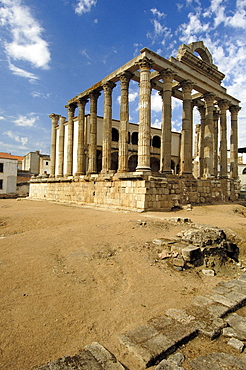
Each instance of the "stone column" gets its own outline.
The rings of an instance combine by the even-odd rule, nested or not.
[[[89,158],[88,169],[87,174],[92,174],[97,172],[97,119],[97,100],[100,95],[100,92],[96,91],[94,91],[89,94],[90,102],[90,121],[89,142]]]
[[[63,177],[64,159],[64,125],[66,118],[64,117],[60,117],[59,134],[59,153],[58,168],[58,172],[57,177]]]
[[[227,125],[226,112],[229,106],[228,101],[224,100],[219,100],[218,104],[220,111],[220,177],[222,178],[226,178],[228,177],[227,166]]]
[[[77,106],[77,104],[75,103],[73,103],[66,106],[68,110],[68,128],[67,147],[67,165],[66,176],[72,176],[73,174],[73,149],[74,129],[74,113]]]
[[[200,136],[199,155],[199,172],[198,177],[201,178],[203,177],[204,173],[204,141],[205,123],[205,114],[206,110],[204,106],[197,107],[199,108],[198,109],[200,114],[200,120],[201,124],[200,129]]]
[[[238,178],[238,112],[240,111],[241,107],[234,105],[229,108],[231,115],[231,123],[230,144],[230,178],[237,180]]]
[[[205,119],[204,140],[204,173],[203,175],[205,178],[214,177],[214,147],[213,143],[214,141],[213,136],[214,138],[213,121],[214,99],[215,99],[214,95],[211,93],[207,93],[204,97],[206,110]]]
[[[168,70],[161,71],[160,75],[163,80],[163,89],[160,93],[162,100],[162,126],[161,141],[160,164],[160,173],[170,174],[172,173],[171,168],[171,154],[172,134],[171,129],[172,131],[172,125],[171,121],[172,117],[172,100],[171,102],[172,94],[172,83],[174,75],[173,71],[166,69]]]
[[[111,154],[112,132],[112,91],[115,86],[117,86],[112,82],[110,81],[103,85],[104,95],[104,108],[103,131],[103,135],[102,158],[102,173],[108,173],[111,169]]]
[[[219,113],[216,109],[213,114],[214,128],[214,176],[217,177],[218,175],[218,127]]]
[[[198,178],[200,174],[200,162],[199,160],[200,154],[199,150],[200,146],[200,140],[201,124],[196,124],[195,131],[195,136],[194,153],[194,160],[193,173],[196,179],[197,178]]]
[[[151,116],[151,93],[150,70],[152,65],[152,61],[145,57],[139,62],[140,72],[140,95],[139,118],[139,129],[138,152],[138,163],[136,171],[151,171],[150,164],[150,138]]]
[[[132,76],[131,72],[126,71],[120,76],[121,90],[120,114],[120,124],[119,147],[119,163],[118,172],[128,172],[128,138],[129,116],[129,102],[128,98],[129,88],[129,83]]]
[[[189,80],[181,82],[182,91],[183,95],[183,100],[182,123],[181,141],[180,164],[180,175],[192,175],[192,139],[191,141],[192,135],[192,103],[191,95],[193,84]]]
[[[85,106],[88,101],[86,98],[80,98],[78,101],[79,114],[78,115],[78,135],[77,156],[77,168],[76,175],[79,176],[85,174],[85,157],[84,153],[85,147]]]
[[[58,124],[58,121],[60,117],[60,115],[54,114],[55,113],[49,115],[49,118],[50,116],[52,122],[51,139],[51,152],[50,171],[50,177],[54,177],[55,175],[56,156],[56,128]]]

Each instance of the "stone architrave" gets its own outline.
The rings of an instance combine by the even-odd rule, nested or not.
[[[89,101],[85,98],[82,98],[78,100],[79,115],[78,116],[78,135],[77,156],[77,168],[76,175],[79,176],[85,174],[85,156],[84,152],[85,148],[85,109],[86,103]]]
[[[89,94],[90,102],[90,121],[89,142],[89,156],[88,169],[87,173],[89,174],[93,174],[97,172],[97,102],[99,95],[100,97],[100,92],[95,90]]]
[[[171,154],[172,134],[171,129],[172,131],[172,125],[171,121],[172,117],[172,83],[174,76],[173,71],[167,69],[160,72],[160,75],[163,80],[163,90],[159,93],[162,98],[162,123],[161,142],[160,165],[160,173],[170,174],[172,173],[171,166]]]
[[[50,177],[54,177],[55,175],[56,156],[56,129],[60,117],[61,116],[53,113],[48,116],[51,118],[52,125],[51,136],[51,152],[50,171]]]
[[[120,114],[120,123],[119,146],[119,161],[118,172],[128,172],[128,138],[129,116],[129,100],[128,96],[129,92],[129,83],[132,76],[131,72],[127,71],[120,75],[121,91]]]
[[[104,108],[103,131],[103,136],[102,159],[102,173],[108,173],[111,169],[111,154],[112,132],[112,91],[115,86],[117,86],[112,82],[110,81],[103,85],[104,95]]]
[[[204,97],[206,110],[205,117],[204,140],[204,170],[203,177],[208,178],[214,177],[214,126],[213,128],[214,123],[213,119],[214,103],[215,98],[214,94],[210,93],[208,93],[204,95]]]
[[[193,86],[191,81],[187,80],[182,82],[181,83],[183,98],[182,124],[181,140],[180,161],[180,175],[192,175],[192,139],[191,141],[192,133],[192,101],[191,94]]]
[[[242,108],[236,105],[233,105],[229,107],[229,108],[231,115],[231,122],[230,143],[230,178],[237,180],[238,178],[238,113],[240,110]]]
[[[205,123],[205,114],[206,110],[204,106],[200,106],[199,105],[198,110],[200,114],[200,133],[199,152],[199,172],[198,177],[202,178],[204,173],[204,141]]]
[[[57,177],[63,177],[64,159],[64,125],[66,118],[64,117],[60,117],[59,132],[59,147],[58,164],[58,170]]]
[[[76,103],[72,103],[67,106],[68,112],[68,128],[67,147],[67,164],[66,177],[74,175],[73,174],[73,150],[74,130],[74,117],[75,109],[77,108],[77,104]]]
[[[226,114],[227,110],[229,107],[228,101],[224,100],[219,100],[218,104],[220,111],[220,177],[222,178],[226,178],[228,177],[227,168],[227,123]]]
[[[136,171],[151,171],[150,164],[150,138],[151,116],[151,93],[150,70],[152,65],[152,61],[145,57],[139,62],[140,74],[140,94],[139,117],[139,129],[138,152],[138,163]]]
[[[214,176],[217,177],[218,175],[218,127],[219,113],[216,109],[213,114],[214,126]]]

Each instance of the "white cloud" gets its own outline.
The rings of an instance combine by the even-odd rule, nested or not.
[[[5,120],[5,117],[1,116],[0,115],[0,120]]]
[[[29,82],[34,82],[34,81],[39,79],[36,75],[30,72],[24,70],[15,66],[11,63],[9,61],[9,69],[14,73],[12,74],[22,77],[27,78],[31,81]]]
[[[19,60],[26,61],[32,64],[33,67],[46,69],[49,67],[50,55],[48,44],[42,37],[43,29],[38,22],[32,15],[30,9],[22,3],[22,0],[3,0],[0,2],[4,5],[0,9],[0,24],[7,29],[10,33],[12,41],[4,40],[5,50],[8,57],[16,61]]]
[[[97,2],[97,0],[79,0],[77,4],[75,9],[75,13],[81,15],[84,13],[92,11],[91,10],[92,6],[95,6]]]
[[[166,14],[159,11],[155,8],[153,8],[149,10],[151,11],[153,15],[155,15],[159,18],[165,17],[166,15]]]
[[[129,94],[128,98],[129,96],[129,101],[130,103],[135,101],[138,97],[139,96],[139,92],[137,91],[132,91],[130,90]]]
[[[16,126],[33,127],[36,121],[40,119],[39,118],[38,116],[27,118],[29,117],[25,116],[20,115],[17,119],[12,122],[14,122]]]
[[[24,147],[28,142],[28,138],[26,137],[20,137],[20,136],[15,134],[11,131],[8,131],[3,133],[5,135],[6,135],[15,141],[21,143]]]
[[[151,107],[152,111],[156,112],[157,113],[162,111],[162,99],[158,92],[159,91],[155,91],[151,96]]]
[[[40,92],[36,91],[32,91],[34,92],[31,92],[32,97],[37,98],[41,98],[48,99],[51,95],[51,93],[44,94]]]
[[[154,122],[152,123],[152,127],[159,128],[161,128],[161,124],[162,124],[161,120],[160,120],[156,118]]]

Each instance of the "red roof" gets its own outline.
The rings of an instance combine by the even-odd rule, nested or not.
[[[12,155],[9,153],[0,152],[0,158],[9,159],[17,159],[18,161],[22,161],[23,158],[24,160],[24,156],[18,156]]]

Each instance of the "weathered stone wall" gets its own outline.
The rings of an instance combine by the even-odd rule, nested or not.
[[[72,202],[76,203],[132,210],[156,210],[168,211],[175,207],[181,206],[189,203],[196,204],[206,204],[238,199],[238,184],[231,179],[213,180],[197,180],[193,178],[188,178],[172,177],[168,178],[160,177],[150,177],[147,179],[110,179],[106,180],[96,176],[92,179],[83,178],[63,179],[33,179],[30,184],[30,193],[29,197],[32,199],[44,199],[62,202]]]

